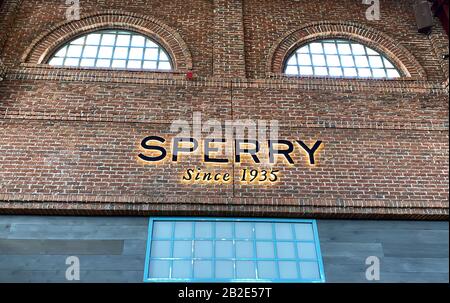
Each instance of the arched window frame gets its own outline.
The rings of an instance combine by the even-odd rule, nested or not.
[[[100,60],[110,61],[109,66],[81,66],[84,51],[86,47],[90,47],[84,39],[84,44],[80,44],[82,53],[78,56],[72,58],[79,58],[78,64],[74,66],[70,65],[53,65],[53,66],[62,68],[73,67],[91,69],[109,69],[162,72],[170,72],[174,71],[175,67],[174,61],[169,50],[164,47],[159,41],[142,33],[133,30],[118,28],[101,28],[79,34],[71,37],[49,52],[43,62],[45,64],[51,65],[50,63],[60,51],[69,46],[74,42],[82,38],[86,39],[90,35],[100,34],[102,39],[105,34],[115,35],[115,39],[114,44],[106,45],[102,45],[102,40],[99,41],[99,45],[91,45],[99,47],[95,57],[89,58],[91,60],[95,60],[95,65]],[[140,68],[128,67],[128,61],[139,61],[138,59],[134,60],[130,59],[130,50],[133,48],[143,48],[143,51]],[[145,60],[145,50],[155,47],[150,47],[146,48],[148,41],[149,41],[157,46],[158,54],[156,60]],[[119,35],[130,35],[130,41],[128,46],[121,46],[117,44],[117,39]],[[99,51],[101,47],[105,47],[112,48],[111,58],[100,58],[99,55],[100,55]],[[131,45],[133,36],[139,36],[146,39],[143,47],[142,46],[134,47]],[[114,60],[115,51],[119,48],[127,48],[127,57]],[[146,61],[156,61],[156,68],[147,68],[143,66]],[[161,69],[159,66],[160,62],[168,62],[170,68]],[[114,61],[125,61],[125,66],[113,66]],[[161,50],[169,60],[164,60],[160,61],[160,56]],[[68,56],[64,56],[64,62],[67,57]]]
[[[404,72],[385,54],[381,51],[357,40],[337,37],[322,37],[324,38],[312,39],[298,43],[288,52],[283,61],[282,68],[282,75],[289,77],[309,77],[332,78],[359,79],[398,79],[406,76]],[[337,56],[339,61],[339,65],[333,66],[329,66],[327,60],[327,55],[324,50],[322,54],[324,56],[326,61],[325,65],[315,65],[313,61],[315,55],[320,55],[320,53],[315,53],[311,52],[311,45],[315,45],[320,44],[322,48],[327,44],[335,44],[337,50],[340,44],[351,44],[350,53],[346,54],[327,54],[330,55]],[[366,67],[359,67],[362,69],[370,69],[370,76],[366,75],[361,76],[356,65],[355,57],[358,57],[359,55],[353,53],[352,44],[364,47],[365,54],[360,56],[366,56],[369,61],[369,57],[380,57],[382,62],[382,67],[378,68],[372,68],[371,63]],[[285,72],[288,66],[288,62],[294,55],[297,58],[298,51],[308,46],[308,51],[303,54],[309,56],[310,64],[302,66],[299,62],[297,62],[298,74],[289,74]],[[356,70],[356,74],[350,75],[345,75],[345,68],[353,68],[352,66],[344,66],[342,63],[342,56],[351,56],[354,63],[354,68]],[[378,77],[373,75],[373,69],[383,70],[385,73],[386,77]],[[299,69],[304,66],[306,68],[311,67],[312,74],[302,74]],[[335,68],[340,69],[342,73],[337,75],[330,75],[330,70]],[[316,68],[327,68],[327,74],[320,74],[315,72]],[[399,74],[394,77],[389,77],[387,73],[388,70],[394,70]],[[385,59],[391,66],[386,67]],[[374,53],[368,53],[368,51],[372,51]]]

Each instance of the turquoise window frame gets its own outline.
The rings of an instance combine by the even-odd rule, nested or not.
[[[170,283],[227,283],[241,282],[254,283],[322,283],[326,281],[325,276],[324,269],[316,220],[310,219],[283,219],[261,218],[234,218],[230,217],[225,218],[211,217],[150,217],[149,220],[144,273],[144,282],[153,283],[169,282]],[[165,240],[171,241],[171,253],[173,256],[174,230],[175,222],[230,222],[269,223],[273,224],[278,223],[288,223],[292,224],[303,223],[307,223],[311,224],[313,231],[313,240],[299,240],[297,239],[290,241],[294,243],[314,243],[317,258],[313,261],[318,263],[319,270],[319,279],[283,279],[279,278],[273,279],[264,279],[260,278],[248,279],[237,278],[227,279],[222,279],[210,278],[206,279],[192,278],[150,278],[150,260],[166,260],[170,262],[170,272],[173,265],[173,261],[179,260],[173,257],[169,258],[151,258],[152,239],[153,233],[153,227],[155,222],[172,222],[172,237]],[[296,248],[296,260],[287,259],[287,261],[293,261],[297,262],[304,261],[311,261],[311,259],[300,259],[298,255]],[[249,258],[243,260],[256,262],[266,260],[261,258]],[[278,261],[286,261],[286,259],[275,258],[270,260],[278,264]],[[274,236],[272,240],[276,249],[278,241]],[[215,254],[210,258],[206,259],[216,262]],[[192,256],[189,260],[202,260],[202,258],[195,258]],[[210,239],[201,239],[206,240],[216,241],[215,235]],[[301,277],[299,264],[296,271]],[[189,240],[195,241],[195,235],[193,234]],[[234,256],[233,261],[239,261],[244,259],[239,259]],[[233,244],[237,238],[233,235]],[[193,277],[193,270],[191,267],[191,277]],[[252,240],[255,246],[256,240]],[[212,249],[215,250],[215,244]]]

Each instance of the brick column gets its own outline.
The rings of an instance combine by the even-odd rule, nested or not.
[[[0,81],[3,81],[5,77],[6,73],[6,68],[1,59],[0,60]]]
[[[0,37],[0,56],[2,55],[5,44],[8,39],[10,33],[16,17],[17,12],[19,8],[23,1],[24,0],[4,0],[6,1],[1,1],[0,6],[0,30],[1,28],[3,33]]]
[[[243,0],[214,0],[214,23],[213,68],[213,73],[215,77],[232,78],[242,78],[246,77],[245,64],[244,33],[243,16]]]

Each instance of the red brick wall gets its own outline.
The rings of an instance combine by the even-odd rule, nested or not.
[[[81,1],[81,21],[64,22],[64,1],[22,1],[7,0],[0,16],[0,24],[7,29],[0,37],[5,42],[0,55],[8,69],[6,79],[0,82],[0,213],[103,214],[195,214],[316,217],[346,217],[444,219],[448,217],[448,92],[443,83],[448,83],[448,68],[441,55],[448,50],[448,40],[438,22],[431,37],[417,34],[411,1],[381,1],[381,21],[367,21],[364,17],[366,6],[351,0],[317,2],[286,0],[260,1],[247,0],[143,1]],[[140,141],[148,135],[160,135],[170,139],[169,124],[176,119],[191,120],[193,112],[201,112],[205,120],[263,119],[280,121],[280,137],[287,139],[321,140],[325,143],[315,167],[307,166],[301,153],[297,153],[295,167],[278,163],[282,181],[271,186],[245,185],[236,182],[219,185],[190,185],[179,181],[184,170],[195,167],[217,171],[217,166],[206,166],[196,154],[176,164],[169,161],[155,166],[144,166],[136,158]],[[70,36],[71,32],[99,25],[99,18],[103,24],[122,22],[124,27],[142,25],[144,31],[157,32],[181,67],[172,73],[85,70],[47,67],[38,59]],[[362,39],[387,50],[413,76],[397,80],[301,79],[282,77],[276,63],[285,46],[276,44],[299,36],[311,23],[315,29]],[[219,169],[236,174],[248,165],[227,164]],[[194,79],[189,81],[184,78],[186,70],[194,70]]]

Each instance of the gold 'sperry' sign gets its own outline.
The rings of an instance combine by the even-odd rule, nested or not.
[[[162,145],[167,141],[163,137],[157,136],[148,136],[141,141],[140,148],[142,152],[138,154],[138,159],[147,165],[156,164],[170,157],[172,162],[178,162],[181,154],[193,154],[202,151],[202,160],[204,163],[217,164],[227,164],[231,162],[229,158],[217,155],[217,153],[231,143],[232,147],[234,161],[235,165],[243,162],[243,155],[249,155],[245,158],[250,160],[255,164],[262,164],[263,150],[265,154],[264,157],[267,161],[268,166],[274,166],[280,158],[286,163],[292,165],[296,165],[293,155],[296,145],[302,151],[308,165],[312,166],[316,165],[316,156],[323,146],[323,141],[316,141],[312,144],[307,144],[301,140],[268,140],[260,143],[258,140],[242,139],[235,139],[230,142],[222,138],[218,139],[209,138],[203,139],[201,143],[197,139],[190,137],[177,137],[173,138],[171,146],[171,157],[168,155],[169,151]],[[199,168],[190,168],[185,171],[182,177],[182,182],[193,183],[228,183],[232,182],[232,175],[228,172],[206,172]],[[240,171],[239,181],[242,183],[252,183],[259,184],[274,183],[279,181],[279,171],[272,168],[268,169],[249,169],[245,168]],[[198,147],[202,144],[202,148]]]

